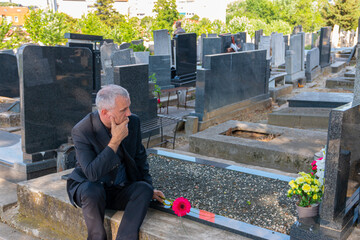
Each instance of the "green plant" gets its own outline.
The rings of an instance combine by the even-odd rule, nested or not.
[[[149,49],[144,46],[143,43],[136,45],[131,43],[129,48],[133,49],[135,53],[136,52],[140,52],[149,51]]]
[[[149,80],[154,83],[154,88],[153,95],[159,99],[160,99],[161,91],[161,87],[159,87],[156,83],[157,81],[156,74],[154,73],[149,76]]]

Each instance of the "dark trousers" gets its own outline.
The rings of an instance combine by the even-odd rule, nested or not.
[[[113,187],[109,188],[104,188],[103,184],[91,182],[85,182],[80,185],[75,194],[75,200],[77,205],[82,208],[83,213],[87,227],[89,240],[102,240],[107,239],[105,230],[103,225],[104,221],[105,208],[117,210],[124,210],[124,213],[117,234],[116,240],[127,240],[138,239],[139,230],[147,211],[151,199],[153,195],[153,187],[146,182],[140,181],[131,184],[122,188]]]

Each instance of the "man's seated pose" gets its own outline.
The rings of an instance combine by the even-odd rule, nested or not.
[[[72,137],[75,145],[77,164],[67,182],[67,190],[71,203],[82,208],[88,232],[88,239],[107,239],[106,233],[103,225],[105,208],[120,210],[124,210],[123,218],[119,227],[116,239],[138,239],[139,230],[147,211],[151,198],[162,202],[163,192],[153,189],[147,158],[146,151],[141,141],[140,122],[138,117],[130,113],[130,99],[127,90],[117,85],[106,85],[97,93],[96,100],[97,111],[90,113],[72,128]]]

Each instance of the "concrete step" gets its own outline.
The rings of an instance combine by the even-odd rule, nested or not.
[[[66,181],[61,179],[62,175],[70,173],[72,169],[66,171],[45,176],[35,179],[18,183],[18,196],[19,202],[18,215],[7,221],[25,231],[32,233],[43,239],[84,239],[87,235],[85,223],[80,208],[76,208],[71,205],[68,199],[66,191]],[[250,239],[240,235],[216,228],[184,218],[178,218],[177,216],[150,208],[142,225],[140,232],[140,239],[164,240],[165,239],[228,239],[232,240],[239,239]],[[104,224],[109,239],[115,239],[116,234],[123,212],[119,211],[107,210]]]
[[[345,77],[348,77],[355,78],[355,70],[351,71],[349,71],[345,73],[344,74]]]
[[[39,239],[34,237],[19,231],[11,227],[6,224],[2,223],[0,223],[0,240],[37,240]]]
[[[289,84],[285,84],[285,85],[279,87],[273,88],[269,88],[270,95],[275,102],[279,97],[281,97],[291,93],[293,89],[293,85]]]
[[[1,192],[0,199],[0,219],[7,210],[16,205],[17,201],[17,186],[15,183],[9,182],[5,180],[0,178],[0,194]]]
[[[346,62],[344,61],[338,61],[332,64],[331,65],[331,72],[334,73],[340,72],[346,65]]]
[[[327,79],[326,82],[326,88],[335,89],[353,90],[354,88],[354,79],[350,78],[340,77],[341,78]]]
[[[313,129],[328,129],[328,124],[329,116],[331,109],[329,108],[303,108],[295,107],[297,108],[289,107],[290,108],[285,108],[275,112],[273,112],[268,115],[268,124],[280,126],[296,128]]]

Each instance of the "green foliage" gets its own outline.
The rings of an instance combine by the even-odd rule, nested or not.
[[[86,17],[84,14],[78,22],[78,26],[77,27],[80,31],[80,33],[84,34],[105,36],[110,30],[106,24],[101,21],[99,16],[98,16],[94,13],[89,13]]]
[[[140,52],[149,51],[148,47],[147,49],[143,44],[139,44],[137,45],[131,43],[129,48],[133,49],[134,52]]]
[[[225,23],[219,20],[214,20],[211,25],[212,33],[220,34],[223,33],[227,32],[227,28]]]
[[[153,26],[153,30],[164,29],[168,29],[171,34],[173,30],[172,26],[177,19],[178,19],[179,15],[178,10],[177,12],[176,0],[159,0],[155,2],[153,10],[156,14],[155,22],[154,22]]]
[[[138,39],[140,38],[140,31],[141,33],[140,24],[140,20],[137,18],[130,18],[132,19],[127,19],[121,24],[117,25],[112,29],[111,30],[108,36],[110,38],[114,39],[114,42],[119,44],[123,42],[131,42],[131,40]]]
[[[329,4],[330,3],[325,4],[324,8],[322,12],[326,20],[328,25],[334,26],[336,24],[340,26],[340,29],[349,30],[356,29],[357,25],[357,22],[360,16],[360,1],[358,0],[335,0],[335,5]]]
[[[30,14],[26,17],[24,26],[27,32],[34,43],[39,43],[45,45],[50,45],[63,44],[67,41],[64,38],[64,34],[70,30],[70,25],[66,21],[66,14],[62,13],[40,10],[34,10],[30,11]]]
[[[195,14],[195,15],[190,18],[192,20],[199,21],[200,19],[200,17],[199,16]]]
[[[149,76],[149,81],[153,82],[154,84],[154,88],[153,95],[158,98],[160,98],[161,94],[161,87],[156,84],[157,80],[156,75],[154,72],[153,74]]]

